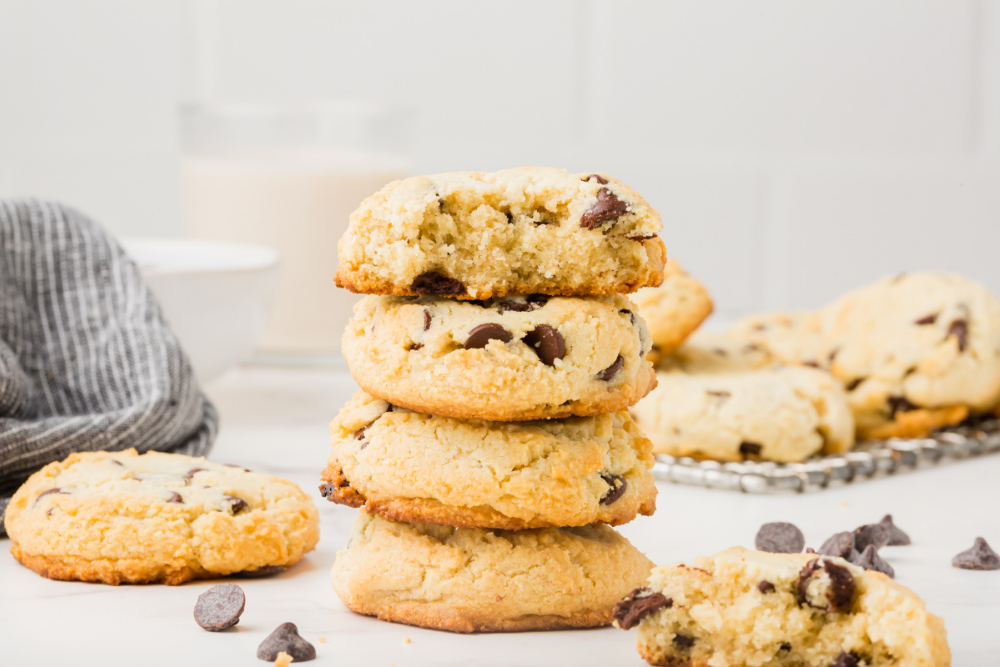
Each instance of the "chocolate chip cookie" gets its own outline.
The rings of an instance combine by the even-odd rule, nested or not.
[[[332,586],[345,605],[353,611],[390,621],[454,632],[544,630],[609,625],[614,604],[630,590],[644,582],[653,564],[623,537],[606,525],[509,531],[392,522],[362,511],[355,523],[347,548],[339,552],[332,571]]]
[[[738,321],[727,333],[730,337],[763,350],[780,364],[820,367],[825,364],[820,352],[821,330],[821,319],[819,313],[811,311],[796,311],[792,312],[776,311],[748,316]]]
[[[349,228],[338,245],[337,285],[361,293],[406,296],[434,295],[466,300],[539,293],[565,295],[606,295],[628,293],[641,287],[661,284],[666,251],[658,235],[661,225],[659,214],[625,184],[604,174],[573,174],[557,168],[526,167],[490,173],[469,172],[414,177],[391,183],[365,201],[351,216]]]
[[[394,520],[481,528],[520,529],[553,526],[578,526],[601,522],[615,525],[631,521],[638,513],[649,515],[655,510],[656,488],[650,470],[653,464],[652,446],[625,412],[582,418],[508,423],[460,420],[417,413],[397,407],[359,392],[331,424],[332,451],[320,491],[331,501],[358,507]]]
[[[186,581],[291,566],[315,546],[319,533],[318,513],[311,499],[292,483],[274,476],[185,456],[155,452],[140,454],[135,451],[76,453],[33,474],[14,495],[6,511],[5,526],[12,541],[11,552],[21,564],[48,578],[109,583],[155,583],[178,584]]]
[[[691,333],[695,331],[712,312],[713,303],[707,291],[698,281],[684,272],[674,259],[666,263],[663,283],[658,287],[642,288],[631,297],[649,329],[652,339],[651,361],[655,363],[678,348]]]
[[[916,594],[880,573],[863,570],[839,558],[804,554],[777,554],[754,552],[737,547],[708,558],[696,558],[693,568],[682,564],[655,568],[647,584],[631,594],[614,609],[616,625],[625,629],[638,626],[638,653],[651,664],[681,667],[707,665],[760,665],[814,667],[948,666],[951,662],[943,620],[926,611],[924,603]]]
[[[354,379],[365,391],[400,406],[427,413],[458,418],[509,421],[591,415],[625,409],[647,394],[656,383],[652,365],[645,357],[651,346],[649,334],[634,305],[623,296],[576,298],[533,296],[470,301],[425,297],[367,296],[358,303],[343,338],[344,355]]]
[[[801,461],[814,454],[847,451],[854,443],[854,424],[845,393],[839,382],[823,371],[800,367],[777,367],[746,372],[689,374],[681,372],[658,373],[658,387],[631,409],[633,416],[653,443],[654,452],[724,461],[738,461],[747,459],[783,462]]]

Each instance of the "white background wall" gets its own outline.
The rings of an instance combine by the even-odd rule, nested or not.
[[[708,284],[724,316],[769,307],[809,307],[883,274],[929,267],[961,271],[1000,291],[1000,3],[988,0],[802,2],[795,0],[637,2],[508,0],[502,3],[385,1],[367,2],[200,0],[0,0],[0,194],[57,197],[85,210],[119,234],[181,234],[176,106],[205,90],[222,100],[289,101],[350,97],[411,103],[419,113],[415,160],[418,173],[549,163],[575,170],[605,170],[632,184],[663,214],[668,251]]]

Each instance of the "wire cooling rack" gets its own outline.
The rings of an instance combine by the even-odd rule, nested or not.
[[[652,472],[656,479],[674,483],[758,494],[813,491],[837,485],[862,481],[929,467],[951,460],[957,460],[1000,451],[1000,419],[991,417],[973,420],[937,431],[925,438],[867,441],[859,443],[850,452],[814,457],[800,463],[782,463],[746,461],[724,463],[658,454]]]

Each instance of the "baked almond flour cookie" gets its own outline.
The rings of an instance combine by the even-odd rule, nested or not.
[[[700,331],[695,333],[675,351],[659,360],[655,367],[657,371],[680,371],[691,374],[740,372],[772,367],[780,365],[776,358],[762,346],[727,333],[707,332]]]
[[[341,411],[331,425],[332,452],[320,486],[323,495],[333,502],[359,507],[393,520],[482,528],[519,529],[553,526],[578,526],[601,522],[615,525],[628,522],[638,513],[649,515],[655,510],[656,488],[650,470],[654,462],[651,444],[625,412],[581,418],[509,423],[459,420],[407,411],[360,392]]]
[[[647,394],[656,383],[652,364],[644,358],[651,345],[648,331],[629,300],[621,296],[580,298],[534,296],[472,301],[432,298],[367,296],[358,303],[343,338],[344,357],[356,382],[367,392],[401,406],[422,412],[458,418],[509,421],[591,415],[625,409]]]
[[[6,511],[5,526],[12,541],[11,552],[20,563],[48,578],[109,583],[177,583],[232,574],[261,574],[293,565],[314,548],[319,536],[318,513],[311,499],[294,484],[274,476],[181,455],[153,452],[138,454],[132,451],[75,453],[63,461],[50,464],[31,476],[14,495]]]
[[[569,296],[621,294],[661,282],[666,250],[658,236],[661,226],[659,214],[628,186],[603,174],[574,174],[555,168],[525,167],[490,173],[468,172],[414,177],[390,183],[365,201],[351,216],[349,228],[339,243],[336,284],[356,292],[389,295],[430,295],[464,299],[475,299],[541,293]]]
[[[691,333],[695,331],[712,312],[713,302],[704,287],[695,279],[684,272],[675,261],[671,260],[666,263],[663,283],[658,287],[643,288],[633,295],[632,299],[646,323],[652,338],[651,360],[655,363],[678,348]]]
[[[732,337],[763,349],[779,363],[790,365],[803,365],[822,368],[826,364],[820,352],[821,332],[821,318],[819,313],[808,311],[784,312],[778,311],[752,315],[739,320],[726,334]]]
[[[693,568],[682,564],[655,568],[646,586],[633,592],[615,608],[615,624],[627,629],[638,625],[639,654],[651,664],[681,667],[763,665],[774,667],[949,667],[951,660],[943,620],[929,613],[919,596],[878,572],[864,570],[840,558],[803,554],[778,554],[749,551],[736,546],[709,558],[697,558]]]
[[[957,275],[926,272],[888,278],[845,295],[823,310],[820,362],[846,386],[857,423],[859,438],[920,437],[937,427],[960,422],[971,413],[988,412],[1000,403],[1000,304],[984,286]]]
[[[545,630],[602,626],[611,623],[611,611],[618,599],[647,578],[653,564],[613,529],[602,525],[573,528],[548,528],[519,531],[499,531],[392,522],[362,511],[356,521],[347,548],[339,552],[332,571],[332,586],[345,605],[353,611],[394,622],[457,632]]]
[[[781,462],[801,461],[818,452],[831,453],[846,451],[853,445],[854,424],[845,393],[838,381],[823,371],[800,367],[777,367],[745,372],[692,374],[678,372],[658,373],[658,387],[632,409],[633,417],[652,441],[655,453],[728,461],[759,459]]]

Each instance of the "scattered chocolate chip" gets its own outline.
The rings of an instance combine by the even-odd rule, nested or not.
[[[855,537],[853,532],[838,532],[826,540],[821,546],[817,552],[823,555],[839,557],[849,561],[858,553],[855,547]]]
[[[775,587],[772,583],[766,580],[762,580],[757,587],[761,593],[766,594],[774,591]]]
[[[214,586],[199,595],[194,610],[194,617],[199,626],[214,633],[233,626],[237,624],[245,606],[245,594],[239,585],[229,583]]]
[[[120,461],[116,459],[112,458],[105,459],[110,463],[117,465],[124,468],[124,464]]]
[[[865,378],[856,378],[845,385],[846,390],[849,392],[855,390],[863,381],[864,383]]]
[[[54,488],[41,492],[36,498],[36,503],[43,497],[48,495],[57,494],[66,494],[68,493],[61,488]]]
[[[889,540],[889,532],[882,524],[868,524],[860,527],[854,531],[855,547],[859,552],[863,552],[869,545],[875,546],[876,550],[885,546]]]
[[[614,363],[607,368],[597,373],[597,379],[604,381],[609,381],[614,378],[623,367],[624,365],[624,358],[619,354],[614,362]]]
[[[969,549],[960,553],[953,558],[952,563],[953,567],[972,570],[995,570],[1000,569],[1000,556],[990,548],[985,539],[981,537],[977,537],[973,546]]]
[[[756,536],[755,542],[756,550],[773,553],[800,553],[805,545],[805,540],[801,531],[791,523],[781,522],[763,523]]]
[[[409,347],[409,351],[416,351],[421,349],[425,346],[424,345],[423,343],[416,343]]]
[[[596,179],[598,183],[604,185],[608,184],[607,180],[598,174],[594,173],[596,174],[591,174],[587,176],[582,179],[584,181],[588,181],[592,179]]]
[[[315,659],[316,655],[314,646],[300,636],[294,623],[287,622],[279,626],[258,646],[257,657],[262,660],[272,662],[277,659],[278,653],[284,652],[291,656],[293,662],[309,661]]]
[[[364,440],[366,430],[372,426],[372,424],[367,425],[362,427],[356,431],[355,431],[353,435],[356,440]]]
[[[841,652],[838,657],[828,667],[859,667],[859,659],[853,652],[849,653],[842,651]]]
[[[632,233],[624,235],[626,239],[634,241],[642,241],[651,239],[656,238],[657,234],[649,234]]]
[[[814,368],[820,368],[820,367],[817,361],[813,360],[808,360],[803,362],[803,365]]]
[[[818,608],[838,612],[846,611],[850,607],[856,587],[853,577],[847,568],[825,559],[812,559],[800,570],[798,586],[798,595],[800,602]],[[829,579],[829,584],[826,594],[827,602],[825,606],[818,606],[815,600],[811,601],[808,598],[808,587],[809,581],[820,568],[824,569]]]
[[[327,482],[319,486],[319,488],[321,495],[324,499],[328,499],[334,494],[338,487],[332,482]]]
[[[600,477],[611,487],[600,500],[600,504],[609,505],[617,501],[625,492],[627,488],[627,483],[623,477],[619,475],[611,475],[603,472]]]
[[[743,458],[745,459],[753,457],[759,457],[763,447],[760,444],[751,442],[743,441],[739,447],[739,451]]]
[[[523,340],[538,356],[543,363],[549,366],[553,366],[556,359],[563,359],[566,350],[563,336],[553,327],[542,323],[525,335]]]
[[[581,215],[580,226],[590,230],[607,221],[616,219],[629,213],[629,205],[619,199],[607,188],[601,188],[597,194],[597,202],[588,210]]]
[[[188,481],[192,479],[196,473],[207,470],[199,467],[195,467],[190,469],[184,473],[183,478]]]
[[[894,578],[894,570],[886,561],[879,556],[877,548],[870,543],[864,550],[864,551],[850,561],[855,565],[863,568],[867,570],[874,570],[885,574],[891,578]]]
[[[525,297],[527,302],[532,303],[536,303],[540,306],[544,306],[551,298],[548,294],[532,294]]]
[[[678,649],[685,650],[690,649],[695,642],[695,638],[690,636],[679,634],[675,634],[672,642]]]
[[[721,390],[706,390],[707,395],[712,396],[716,398],[725,399],[731,397],[731,393],[729,391]]]
[[[458,296],[466,294],[466,288],[462,282],[435,271],[430,271],[417,276],[413,281],[411,285],[411,290],[417,294],[437,296]]]
[[[504,301],[496,304],[497,308],[501,313],[510,311],[519,312],[527,312],[534,309],[535,305],[529,302],[509,301]]]
[[[180,494],[176,492],[172,492],[170,498],[166,501],[169,503],[174,503],[183,504],[184,502],[183,498]]]
[[[937,320],[938,314],[934,313],[917,319],[914,323],[921,326],[934,324]]]
[[[950,324],[947,333],[948,338],[953,335],[956,336],[959,352],[963,352],[967,348],[968,326],[966,320],[962,319],[957,319]]]
[[[432,321],[432,316],[429,310],[425,308],[423,312],[423,330],[426,331],[430,328]]]
[[[886,399],[890,414],[890,418],[894,418],[898,412],[906,412],[918,409],[920,407],[912,403],[904,397],[898,396],[890,396]]]
[[[501,325],[496,323],[487,323],[476,326],[472,329],[464,345],[464,349],[475,349],[484,348],[490,340],[497,339],[504,343],[508,343],[513,339],[513,335]]]
[[[784,642],[780,644],[779,648],[779,652],[786,652],[790,651],[792,647],[790,643]]]
[[[888,514],[880,520],[879,525],[886,529],[888,535],[887,546],[896,546],[911,545],[911,540],[907,533],[903,531],[894,524],[891,514]]]
[[[645,587],[633,589],[623,600],[616,604],[613,610],[612,618],[617,621],[621,629],[628,630],[634,627],[646,616],[665,608],[669,609],[672,605],[672,599]]]
[[[514,222],[513,214],[509,211],[504,212],[504,213],[507,220],[508,224],[510,224]]]
[[[284,566],[272,565],[268,565],[254,569],[241,571],[233,574],[232,576],[243,578],[261,578],[275,575],[285,571],[287,568]]]
[[[236,515],[250,508],[249,504],[244,500],[238,497],[232,496],[226,496],[225,499],[229,505],[229,510],[232,515]]]

